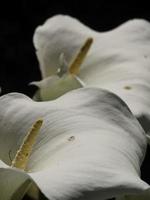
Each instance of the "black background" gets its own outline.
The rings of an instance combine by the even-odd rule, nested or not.
[[[40,73],[32,41],[33,34],[36,27],[44,22],[48,18],[56,14],[67,14],[73,16],[77,18],[87,25],[94,29],[101,31],[106,31],[111,29],[130,19],[137,18],[142,18],[146,19],[150,21],[150,7],[146,1],[133,1],[129,2],[125,1],[119,1],[121,2],[104,0],[98,1],[71,1],[61,1],[39,0],[35,1],[29,0],[20,0],[16,1],[3,1],[3,5],[0,5],[0,85],[2,88],[2,94],[15,91],[24,93],[31,96],[35,88],[27,86],[30,81],[40,80]],[[147,153],[146,159],[142,168],[142,176],[146,181],[150,183],[150,157]]]

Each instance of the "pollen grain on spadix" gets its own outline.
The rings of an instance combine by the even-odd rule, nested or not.
[[[85,42],[82,47],[81,47],[79,51],[75,57],[70,65],[69,69],[69,73],[75,75],[77,75],[79,73],[81,64],[82,64],[87,55],[87,54],[89,51],[93,42],[93,38],[87,38]]]
[[[22,170],[26,170],[26,169],[28,162],[30,156],[32,151],[33,145],[35,144],[38,134],[43,123],[43,119],[38,119],[32,126],[28,133],[26,135],[22,143],[15,156],[15,157],[12,162],[11,167],[14,167]]]

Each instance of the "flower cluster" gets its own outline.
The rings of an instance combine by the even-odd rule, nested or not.
[[[149,127],[144,124],[143,116],[148,122],[150,118],[150,24],[144,20],[131,20],[113,30],[103,33],[97,32],[84,25],[77,20],[69,16],[57,15],[47,20],[43,25],[38,27],[35,31],[33,39],[40,68],[42,77],[42,81],[29,83],[36,85],[38,88],[32,99],[20,93],[10,93],[0,97],[0,199],[5,200],[20,200],[27,196],[35,200],[47,199],[52,200],[68,200],[76,198],[80,200],[106,200],[112,198],[119,200],[150,200],[150,185],[143,181],[140,177],[140,167],[144,159],[147,146],[150,137],[148,131]]]

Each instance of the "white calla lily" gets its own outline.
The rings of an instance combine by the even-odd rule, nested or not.
[[[24,194],[28,190],[32,183],[36,184],[42,192],[48,199],[55,200],[64,200],[76,197],[88,199],[102,200],[123,195],[135,194],[150,189],[149,185],[140,179],[140,166],[144,158],[147,143],[145,134],[139,123],[131,113],[123,101],[113,94],[104,90],[96,89],[84,88],[75,90],[64,95],[54,101],[40,102],[35,102],[26,96],[22,94],[13,93],[0,97],[0,160],[0,197],[4,200],[17,199],[21,199],[20,194]],[[28,150],[32,139],[30,136],[30,142],[26,134],[31,126],[38,118],[43,118],[43,125],[40,130],[26,167],[23,166],[22,170],[13,167],[18,165],[13,163],[17,161],[16,151],[22,159],[25,154],[25,147],[22,145],[28,143],[27,148]],[[15,158],[12,164],[9,155],[11,151],[11,157]],[[34,130],[35,125],[28,134]]]
[[[87,86],[92,86],[107,89],[121,97],[126,102],[133,113],[138,117],[143,115],[148,116],[150,115],[149,107],[150,109],[150,36],[150,23],[144,20],[139,19],[131,20],[111,31],[100,33],[95,31],[84,25],[74,18],[67,16],[59,15],[48,19],[44,25],[38,27],[35,32],[34,37],[34,43],[42,74],[43,80],[38,85],[40,88],[35,96],[37,100],[45,100],[54,99],[69,90],[69,85],[65,91],[63,82],[64,76],[60,77],[56,81],[56,75],[58,68],[61,68],[62,63],[60,58],[63,53],[64,57],[63,66],[70,67],[71,63],[82,48],[87,38],[93,38],[93,44],[81,66],[79,74],[72,74],[76,76]],[[74,84],[74,88],[82,87],[83,85]],[[70,75],[69,70],[63,75]],[[67,85],[71,84],[70,79]]]

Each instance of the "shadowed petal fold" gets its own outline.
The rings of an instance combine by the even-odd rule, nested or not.
[[[18,170],[12,169],[0,160],[0,198],[3,200],[18,200],[22,199],[25,194],[31,185],[31,181],[29,176],[26,174]]]

